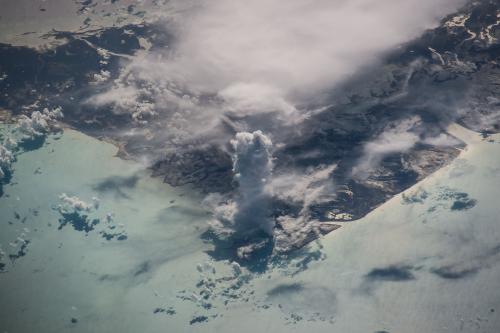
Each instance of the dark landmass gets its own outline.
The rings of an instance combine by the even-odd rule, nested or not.
[[[368,73],[364,72],[330,93],[331,106],[305,120],[299,131],[285,128],[286,141],[273,152],[275,166],[273,172],[275,176],[336,164],[336,170],[329,176],[336,186],[330,200],[309,207],[311,220],[321,223],[320,233],[312,231],[301,238],[290,235],[287,250],[297,250],[321,235],[336,229],[338,225],[333,223],[359,219],[395,195],[403,191],[449,163],[457,157],[464,144],[446,132],[447,125],[455,122],[480,133],[497,133],[500,129],[498,110],[500,105],[500,28],[497,17],[500,5],[497,1],[470,2],[459,12],[444,18],[439,27],[428,31],[421,37],[386,55],[384,63]],[[153,175],[174,186],[190,184],[206,193],[229,193],[237,188],[232,169],[231,147],[201,138],[172,151],[162,134],[171,118],[152,115],[140,124],[132,121],[130,113],[118,113],[110,107],[99,107],[85,102],[94,95],[107,89],[107,84],[93,82],[93,76],[103,70],[110,72],[110,80],[117,78],[123,65],[130,61],[129,57],[142,49],[139,38],[147,39],[152,51],[173,44],[174,39],[160,22],[76,33],[53,31],[52,36],[66,40],[65,44],[46,50],[0,44],[0,75],[7,75],[0,82],[0,117],[9,119],[42,106],[63,106],[66,124],[92,136],[115,143],[120,149],[119,156],[132,159],[149,158]],[[361,177],[354,175],[353,170],[363,157],[367,143],[375,141],[386,131],[410,116],[417,116],[421,121],[414,130],[419,136],[419,143],[406,151],[387,154]],[[273,217],[297,216],[300,209],[298,204],[275,199]],[[476,203],[466,198],[458,198],[450,209],[459,210],[471,208]],[[120,196],[119,186],[130,184],[112,182],[101,185],[100,190],[116,190]],[[227,124],[221,124],[220,131],[231,138],[236,132]],[[106,49],[109,53],[104,64],[98,48]],[[129,129],[139,129],[134,136],[124,135]],[[245,240],[238,248],[253,244],[253,240]],[[443,138],[449,144],[437,144],[435,138]],[[66,220],[76,228],[80,225],[71,219]],[[237,121],[234,115],[227,115],[228,121]],[[284,228],[279,222],[276,227],[283,232]],[[193,323],[205,320],[195,318]]]

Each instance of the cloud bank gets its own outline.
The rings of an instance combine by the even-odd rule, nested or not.
[[[90,100],[98,105],[113,105],[117,111],[130,113],[137,122],[146,122],[153,116],[168,117],[170,123],[183,124],[169,127],[169,140],[176,144],[213,132],[228,114],[244,117],[264,113],[274,112],[276,122],[290,124],[301,120],[309,111],[307,105],[313,102],[317,105],[322,92],[329,91],[367,66],[376,64],[383,54],[396,49],[399,45],[417,36],[424,30],[437,24],[439,18],[459,6],[463,0],[383,0],[320,1],[302,0],[265,0],[245,1],[224,0],[208,1],[198,0],[187,10],[170,19],[168,29],[174,31],[176,38],[172,46],[139,55],[123,69],[121,76],[111,84],[111,89]],[[263,129],[253,124],[248,128],[239,128],[235,132]],[[186,7],[179,1],[178,6]]]
[[[294,0],[288,1],[272,0],[239,1],[229,0],[202,1],[196,11],[187,17],[179,27],[180,37],[173,56],[165,64],[164,70],[175,79],[199,90],[219,93],[246,84],[245,99],[255,91],[265,95],[269,98],[279,100],[278,96],[292,104],[300,102],[302,97],[308,97],[349,77],[362,67],[375,62],[381,54],[418,35],[425,29],[433,26],[440,17],[456,7],[462,1],[450,0],[417,1],[413,0],[353,0],[349,1],[341,0]]]

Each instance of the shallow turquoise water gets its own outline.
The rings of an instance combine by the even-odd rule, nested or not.
[[[362,220],[350,223],[300,252],[275,264],[265,274],[252,274],[245,270],[238,276],[228,262],[215,262],[204,252],[211,247],[199,238],[206,227],[207,214],[200,206],[201,198],[186,188],[173,188],[149,177],[140,165],[114,157],[117,148],[68,129],[60,139],[50,138],[44,147],[18,156],[11,185],[4,186],[5,194],[0,200],[0,243],[6,252],[16,251],[9,244],[22,234],[29,242],[26,255],[6,265],[7,272],[0,275],[0,332],[235,332],[419,332],[497,332],[500,325],[500,238],[498,197],[500,185],[500,137],[493,138],[495,142],[481,141],[476,137],[459,159],[405,193],[406,197],[422,198],[412,203],[397,196]],[[54,209],[61,193],[77,196],[86,201],[97,195],[100,199],[100,207],[94,215],[102,220],[107,213],[112,212],[127,234],[127,240],[106,240],[97,232],[103,222],[87,234],[68,225],[58,230],[60,214]],[[451,210],[454,200],[449,193],[463,193],[477,202],[474,206],[464,210]],[[197,270],[198,263],[207,265]]]
[[[155,272],[168,262],[174,262],[190,256],[203,256],[199,233],[204,226],[205,212],[200,210],[197,198],[187,189],[174,189],[150,178],[138,165],[113,157],[116,151],[113,146],[90,138],[73,131],[68,131],[58,140],[50,139],[43,148],[19,155],[14,167],[14,174],[11,184],[5,187],[5,195],[0,200],[1,224],[0,242],[7,253],[10,249],[9,243],[24,232],[29,242],[27,255],[8,265],[8,273],[0,275],[1,298],[0,303],[1,314],[0,329],[11,332],[59,332],[69,329],[76,331],[102,331],[123,329],[135,331],[128,321],[134,319],[126,312],[148,314],[163,303],[154,297]],[[69,225],[58,231],[60,214],[52,207],[60,203],[58,197],[62,192],[77,196],[86,201],[97,195],[102,200],[97,215],[104,216],[110,211],[114,214],[116,222],[124,225],[128,239],[123,241],[106,241],[96,232],[85,233],[76,231]],[[125,186],[98,192],[95,186],[110,179],[137,177],[136,183],[129,188]],[[165,281],[182,272],[170,271],[165,273]],[[70,323],[72,316],[79,321],[75,326]],[[145,271],[134,276],[140,270]]]

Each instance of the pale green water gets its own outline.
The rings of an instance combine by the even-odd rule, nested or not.
[[[114,157],[115,147],[67,130],[60,140],[50,139],[43,148],[20,155],[16,163],[12,185],[4,188],[6,194],[0,200],[0,244],[8,253],[10,242],[24,232],[30,241],[26,255],[7,265],[8,272],[0,275],[0,332],[327,332],[500,332],[500,250],[494,248],[500,245],[500,137],[494,143],[476,140],[458,160],[408,191],[408,195],[425,190],[429,196],[421,203],[406,204],[399,195],[362,220],[347,224],[308,249],[262,275],[249,274],[247,283],[238,284],[227,262],[215,262],[216,274],[204,270],[203,274],[214,281],[207,301],[213,308],[203,309],[201,300],[192,301],[205,287],[196,285],[201,277],[195,266],[211,259],[203,252],[211,246],[202,242],[199,235],[206,229],[206,213],[200,208],[199,199],[187,189],[169,187],[143,173],[138,165]],[[100,218],[113,211],[116,223],[122,223],[129,239],[105,241],[95,230],[86,234],[76,231],[69,225],[58,231],[59,213],[50,208],[59,203],[58,197],[63,191],[87,201],[97,194],[101,199]],[[136,186],[100,193],[94,186],[111,176],[129,177],[138,175]],[[453,200],[439,197],[447,189],[466,193],[478,203],[468,210],[450,211]],[[461,272],[464,277],[444,278],[432,272],[444,267],[453,267],[454,273]],[[207,322],[188,324],[195,316],[207,316]],[[154,313],[155,308],[174,309],[176,314]],[[318,254],[303,271],[297,265],[305,263]],[[39,166],[42,174],[33,173]]]
[[[90,332],[127,330],[132,332],[146,325],[152,329],[166,325],[160,318],[153,318],[152,309],[163,305],[163,301],[154,296],[154,289],[176,292],[168,284],[168,280],[185,273],[164,268],[169,262],[180,268],[184,259],[204,257],[198,229],[205,226],[204,213],[188,190],[171,188],[139,171],[138,165],[113,157],[117,148],[68,130],[60,140],[51,140],[41,149],[21,154],[15,166],[12,185],[4,188],[6,195],[0,199],[1,225],[0,242],[7,253],[11,242],[26,228],[30,230],[25,237],[31,241],[27,255],[17,260],[8,273],[0,275],[1,298],[0,331],[17,332],[61,332],[67,330]],[[95,232],[90,232],[87,237],[83,232],[77,232],[70,226],[57,230],[59,214],[50,208],[59,203],[58,196],[64,192],[88,201],[96,194],[101,198],[100,216],[105,216],[107,212],[114,212],[116,223],[123,223],[129,238],[124,241],[106,241]],[[129,177],[135,175],[140,176],[134,188],[122,188],[122,195],[117,195],[115,191],[100,193],[92,189],[96,184],[111,177]],[[135,277],[134,275],[146,262],[150,270]],[[69,324],[71,316],[79,319],[76,325]],[[34,216],[30,209],[38,209],[38,216]],[[39,166],[42,174],[34,173]],[[14,211],[20,215],[20,219],[15,218]],[[187,273],[196,269],[191,266]],[[25,223],[20,222],[27,216]]]

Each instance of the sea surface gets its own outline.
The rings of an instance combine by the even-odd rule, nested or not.
[[[450,130],[469,144],[457,160],[396,197],[360,220],[343,224],[341,228],[290,256],[273,259],[265,272],[253,272],[228,261],[215,261],[210,255],[211,244],[202,238],[210,216],[201,203],[203,198],[193,190],[183,187],[173,188],[150,176],[141,164],[115,157],[117,148],[72,130],[49,137],[43,147],[19,154],[14,165],[13,177],[0,200],[0,245],[9,257],[1,260],[5,265],[0,276],[0,332],[134,332],[240,332],[485,332],[498,333],[500,325],[500,135],[485,138],[457,126]],[[99,207],[88,212],[88,218],[97,222],[86,230],[61,214],[58,207],[63,193],[91,203],[93,197],[99,198]],[[115,232],[120,236],[105,238]]]

